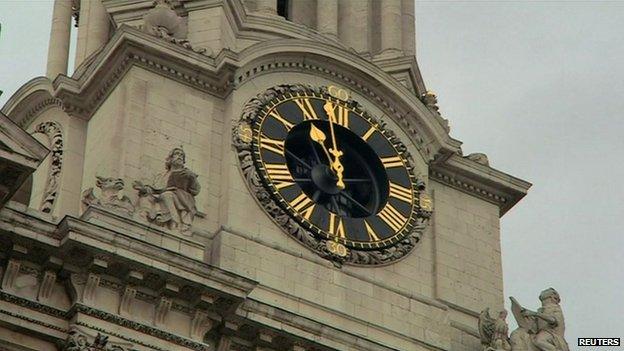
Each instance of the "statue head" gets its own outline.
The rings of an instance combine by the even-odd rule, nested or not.
[[[555,303],[555,304],[559,304],[561,300],[560,297],[558,293],[555,289],[551,287],[542,291],[539,296],[540,301],[541,301],[543,305],[545,302],[551,301]]]
[[[499,319],[505,320],[508,314],[508,312],[504,309],[499,312]]]
[[[167,156],[165,164],[166,169],[169,170],[172,168],[181,168],[185,163],[185,153],[182,148],[177,148],[177,147],[173,149],[172,149],[168,156]]]

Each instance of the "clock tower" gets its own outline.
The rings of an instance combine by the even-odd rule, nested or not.
[[[0,350],[280,350],[313,351],[346,350],[481,350],[476,323],[482,306],[503,307],[499,219],[525,195],[530,184],[491,167],[485,154],[463,155],[460,142],[450,136],[448,122],[439,113],[435,95],[427,91],[415,58],[414,0],[55,0],[46,77],[35,78],[16,91],[1,112],[51,151],[21,187],[0,211]],[[77,25],[75,71],[67,72],[72,21]],[[33,139],[30,144],[41,158],[42,150]]]

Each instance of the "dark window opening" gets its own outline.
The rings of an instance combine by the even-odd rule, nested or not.
[[[278,15],[290,20],[289,11],[289,0],[277,0],[277,11]]]

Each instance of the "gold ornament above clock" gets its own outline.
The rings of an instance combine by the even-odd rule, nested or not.
[[[252,191],[265,211],[288,233],[317,253],[337,264],[375,265],[386,264],[401,258],[411,251],[419,239],[431,212],[424,189],[424,183],[415,177],[407,148],[392,132],[349,97],[346,91],[337,87],[315,87],[300,85],[281,85],[265,91],[247,103],[234,131],[234,141],[244,175]]]

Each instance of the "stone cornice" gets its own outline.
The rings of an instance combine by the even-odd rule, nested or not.
[[[81,118],[88,119],[95,111],[117,84],[128,69],[134,65],[141,67],[213,95],[224,97],[229,91],[232,69],[228,67],[227,51],[223,52],[215,58],[204,56],[127,26],[122,26],[99,54],[94,59],[90,66],[81,71],[80,75],[71,78],[64,76],[59,76],[54,82],[55,96],[62,100],[67,112]]]
[[[101,250],[103,254],[114,254],[122,249],[130,254],[126,257],[122,254],[116,254],[129,261],[129,265],[144,265],[138,258],[142,258],[145,262],[151,262],[155,269],[164,270],[174,278],[183,282],[207,287],[236,300],[244,299],[251,291],[257,283],[238,275],[183,256],[169,251],[158,246],[133,238],[121,233],[71,217],[67,216],[59,223],[59,229],[55,235],[62,237],[63,246],[69,247],[83,245],[87,243],[98,243],[98,247],[88,247],[89,250]],[[115,252],[106,252],[105,246],[110,248]],[[178,272],[175,274],[169,273],[173,271]]]
[[[314,338],[315,335],[322,335],[324,340],[316,340],[320,343],[333,349],[341,349],[340,346],[351,345],[358,344],[358,350],[365,351],[381,351],[400,350],[393,347],[364,338],[362,336],[351,333],[342,329],[335,328],[322,321],[317,321],[282,309],[278,306],[274,306],[252,299],[247,299],[237,311],[239,315],[256,322],[262,323],[269,327],[277,328],[286,330],[290,333],[305,338]],[[373,335],[385,334],[384,340],[391,336],[410,344],[417,344],[428,350],[445,350],[444,345],[435,345],[436,341],[430,342],[427,340],[418,340],[396,332],[384,327],[377,325],[369,325],[369,329]],[[437,329],[431,328],[431,332],[441,332]],[[332,321],[339,324],[339,319]],[[346,316],[348,320],[353,318],[349,316]]]
[[[464,157],[457,155],[453,155],[447,158],[438,160],[431,164],[429,172],[430,178],[434,180],[497,205],[500,210],[500,216],[502,216],[527,194],[528,189],[532,186],[530,183]]]
[[[42,255],[52,255],[63,258],[69,264],[73,264],[78,267],[85,265],[80,262],[71,262],[76,260],[89,261],[90,257],[75,257],[76,249],[111,257],[115,257],[129,266],[142,268],[147,271],[151,270],[164,276],[168,276],[181,284],[207,288],[234,301],[240,301],[246,297],[257,284],[246,278],[168,250],[116,231],[72,217],[67,216],[57,225],[9,207],[0,210],[0,230],[6,237],[27,247],[38,247],[37,252]]]
[[[451,138],[441,124],[412,92],[383,70],[364,58],[336,46],[299,39],[273,40],[254,45],[237,54],[224,49],[215,57],[206,57],[127,26],[122,26],[89,66],[81,70],[79,75],[73,77],[59,76],[54,82],[54,96],[62,100],[65,111],[77,117],[88,119],[113,89],[128,69],[133,66],[141,67],[170,78],[205,92],[222,98],[229,94],[234,84],[240,84],[245,77],[277,70],[308,70],[316,74],[322,73],[331,79],[343,81],[344,85],[356,90],[384,109],[422,148],[423,157],[433,159],[438,153],[449,154],[459,150],[461,143]],[[284,62],[275,62],[275,55],[282,57]],[[274,64],[266,64],[266,60],[272,60]]]

